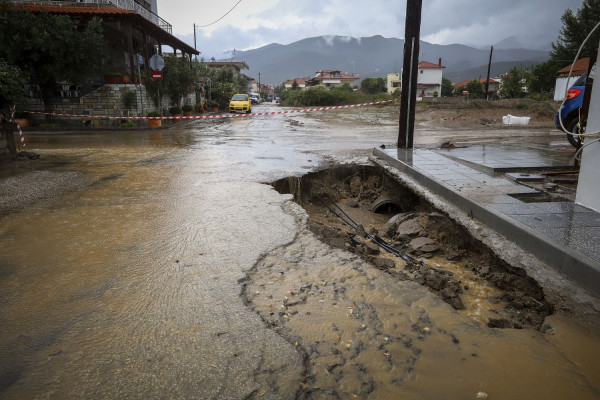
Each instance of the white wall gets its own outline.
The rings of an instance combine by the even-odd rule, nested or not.
[[[418,84],[435,84],[435,87],[428,87],[425,91],[425,97],[433,97],[434,90],[438,92],[438,96],[441,96],[442,70],[437,68],[419,68],[417,80]],[[420,89],[417,94],[419,96],[422,94]]]

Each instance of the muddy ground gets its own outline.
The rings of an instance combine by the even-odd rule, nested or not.
[[[399,280],[411,280],[427,287],[455,309],[460,310],[492,328],[541,328],[545,317],[553,312],[554,306],[545,300],[542,288],[521,269],[513,267],[498,258],[485,246],[470,236],[464,228],[385,174],[381,168],[365,166],[339,166],[331,169],[308,174],[300,178],[289,177],[272,184],[280,193],[292,193],[296,201],[309,213],[309,229],[329,245],[350,251]]]

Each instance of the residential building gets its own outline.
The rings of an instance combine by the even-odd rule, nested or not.
[[[488,95],[491,97],[497,93],[500,88],[501,80],[496,78],[490,78],[488,82]],[[465,88],[469,82],[471,82],[473,79],[469,80],[465,80],[452,84],[455,89],[461,88]],[[486,79],[478,79],[479,82],[481,82],[485,91]],[[468,93],[465,89],[462,94],[467,95]]]
[[[246,61],[215,61],[211,60],[211,61],[206,63],[207,66],[214,69],[219,69],[225,67],[231,67],[235,69],[239,74],[243,70],[249,70],[249,66],[244,62]]]
[[[172,26],[167,22],[158,16],[156,0],[149,2],[141,0],[72,0],[50,1],[37,1],[17,0],[12,3],[22,5],[25,10],[33,12],[45,11],[51,14],[67,15],[84,23],[97,16],[102,19],[105,39],[110,45],[109,51],[110,57],[105,69],[105,73],[120,74],[133,80],[137,73],[137,54],[141,55],[143,59],[143,65],[148,65],[149,58],[157,52],[162,55],[162,46],[166,45],[174,49],[174,53],[180,52],[189,56],[200,54],[194,48],[172,35]]]
[[[590,66],[590,58],[586,57],[579,60],[575,63],[560,69],[557,74],[554,92],[554,101],[563,101],[567,88],[567,79],[568,81],[568,86],[572,86],[576,79],[582,75],[587,72],[587,71]],[[568,79],[569,75],[569,71],[571,71],[571,67],[573,67],[572,73],[570,78]]]
[[[391,73],[393,74],[387,74],[386,80],[387,84],[387,91],[390,95],[392,93],[397,89],[401,89],[401,79],[400,74],[396,73]]]
[[[314,86],[321,85],[328,89],[341,86],[347,83],[353,88],[354,81],[360,79],[352,75],[345,74],[338,70],[323,70],[321,71],[317,71],[315,76],[311,79],[306,82],[307,86]]]
[[[67,15],[83,24],[95,17],[101,17],[105,41],[108,45],[108,57],[103,70],[98,76],[89,78],[76,86],[71,82],[58,82],[57,95],[53,102],[55,112],[69,114],[110,115],[123,115],[124,110],[120,94],[125,90],[138,90],[133,84],[138,80],[138,61],[142,72],[149,69],[149,60],[155,53],[162,54],[162,46],[172,47],[174,55],[183,57],[191,63],[192,56],[201,54],[183,41],[172,35],[172,26],[157,15],[157,1],[131,0],[77,0],[41,1],[15,0],[11,2],[20,6],[26,11],[36,13],[42,11],[56,15]],[[30,97],[26,107],[32,111],[40,111],[44,110],[40,95],[40,90],[37,82],[31,82],[26,86]],[[143,103],[140,97],[133,112],[147,111],[154,108],[149,96],[144,92]],[[104,120],[94,120],[93,123],[107,124],[111,122]],[[76,123],[76,120],[68,120],[69,123]]]
[[[297,78],[286,81],[284,84],[285,89],[292,89],[292,88],[294,81],[295,81],[298,86],[299,89],[305,90],[308,86],[307,87],[307,82],[312,78],[308,77],[304,77],[302,78]]]
[[[443,69],[445,68],[441,63],[441,57],[437,65],[426,61],[422,61],[418,63],[417,92],[417,97],[423,98],[430,97],[434,97],[437,91],[437,96],[441,96],[442,79]]]

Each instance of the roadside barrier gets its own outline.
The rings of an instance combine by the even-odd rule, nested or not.
[[[11,122],[12,122],[16,123],[17,128],[19,132],[20,140],[22,147],[25,147],[25,141],[23,133],[19,123],[17,122],[16,122],[15,115],[16,109],[16,105],[13,105],[11,108]]]
[[[33,111],[24,111],[30,114],[47,115],[62,117],[71,117],[93,119],[116,119],[121,120],[125,119],[136,120],[183,120],[206,119],[239,118],[258,116],[263,116],[285,114],[301,113],[321,111],[348,108],[352,108],[389,103],[400,100],[399,99],[395,99],[389,100],[347,105],[301,109],[267,112],[244,114],[229,114],[188,116],[154,117],[126,116],[108,116],[96,115],[78,114],[52,113]]]

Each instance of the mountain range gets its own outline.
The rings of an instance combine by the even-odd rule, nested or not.
[[[336,70],[356,76],[362,79],[369,77],[384,77],[389,73],[400,73],[403,62],[403,53],[404,39],[388,38],[378,36],[356,38],[340,36],[323,36],[308,38],[284,45],[274,43],[252,50],[236,52],[236,61],[244,60],[251,70],[245,73],[258,81],[260,75],[261,83],[279,85],[287,80],[302,77],[313,77],[318,70]],[[420,41],[419,61],[428,61],[437,65],[440,59],[444,68],[443,75],[454,83],[464,80],[486,78],[490,49],[483,49],[459,44],[441,45]],[[532,66],[549,59],[548,51],[509,47],[520,43],[513,38],[507,38],[494,47],[491,68],[491,77],[506,73],[515,65]]]

